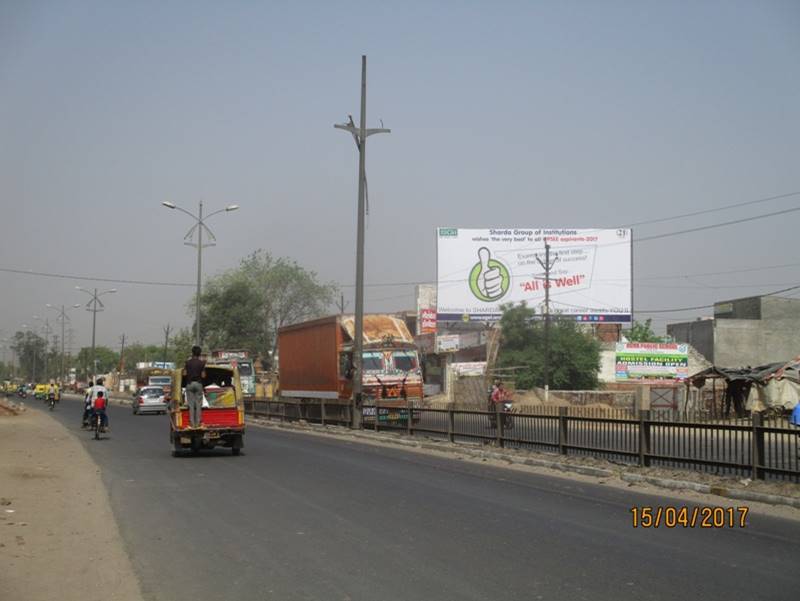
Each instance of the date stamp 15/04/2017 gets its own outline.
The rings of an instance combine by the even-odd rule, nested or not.
[[[635,506],[630,508],[633,528],[657,528],[661,527],[670,528],[745,528],[747,524],[746,519],[750,508],[746,506],[734,507],[721,507],[699,506],[692,507],[682,506]]]

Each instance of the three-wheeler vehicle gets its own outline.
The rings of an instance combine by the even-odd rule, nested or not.
[[[202,449],[212,449],[219,446],[231,449],[233,455],[239,455],[244,445],[243,440],[245,431],[244,410],[244,399],[238,371],[235,365],[216,364],[205,366],[206,377],[202,382],[204,391],[203,406],[201,410],[201,423],[196,427],[191,427],[189,409],[186,399],[185,380],[181,369],[175,370],[170,395],[170,441],[173,447],[173,456],[177,456],[188,450],[194,455]]]

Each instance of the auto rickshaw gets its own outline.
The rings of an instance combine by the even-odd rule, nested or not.
[[[205,369],[206,377],[203,381],[204,396],[200,427],[195,428],[191,426],[182,370],[174,370],[173,385],[169,392],[170,422],[170,441],[173,447],[173,456],[177,456],[188,450],[195,454],[202,449],[212,449],[218,446],[230,448],[233,455],[239,455],[244,445],[243,438],[245,432],[244,411],[244,401],[238,369],[231,364],[206,365]]]
[[[40,384],[36,383],[34,390],[34,398],[41,400],[46,400],[49,386],[48,384]]]

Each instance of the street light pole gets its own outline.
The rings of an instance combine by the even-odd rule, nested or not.
[[[200,313],[201,284],[202,264],[202,248],[216,245],[216,238],[211,230],[206,225],[204,221],[217,214],[223,212],[229,212],[237,210],[239,206],[235,204],[229,205],[210,214],[204,220],[203,213],[203,201],[199,202],[198,216],[171,202],[164,201],[160,204],[170,209],[178,210],[188,215],[196,221],[184,237],[184,245],[193,246],[197,248],[197,273],[196,296],[195,335],[195,345],[201,346]],[[203,229],[209,235],[210,242],[203,244]],[[195,229],[198,233],[198,239],[196,244],[192,239]]]
[[[352,396],[351,427],[360,428],[362,419],[363,365],[363,328],[364,282],[364,250],[365,234],[364,230],[365,212],[366,172],[365,174],[366,140],[368,136],[379,133],[390,133],[391,130],[383,128],[366,129],[366,55],[362,55],[362,62],[360,120],[360,126],[356,128],[351,116],[348,124],[335,124],[333,127],[347,131],[354,137],[359,153],[357,223],[356,285],[355,296],[355,332],[353,364],[354,370]],[[376,424],[378,418],[376,405]]]
[[[104,304],[98,298],[103,295],[117,292],[117,289],[110,289],[98,293],[97,288],[94,288],[93,291],[76,286],[75,289],[89,294],[92,298],[86,305],[86,310],[93,312],[92,331],[92,367],[93,373],[92,378],[93,382],[96,378],[97,365],[96,367],[96,313],[105,309]]]

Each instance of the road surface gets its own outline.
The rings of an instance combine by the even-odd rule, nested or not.
[[[800,522],[750,514],[746,529],[633,529],[630,506],[675,505],[674,500],[593,484],[472,464],[399,450],[251,426],[240,458],[222,449],[196,457],[172,458],[166,416],[133,416],[128,408],[110,407],[111,432],[107,440],[95,441],[79,427],[81,404],[65,398],[53,415],[84,443],[101,468],[115,515],[146,599],[172,601],[207,599],[354,600],[552,600],[737,599],[796,599],[800,588]]]

